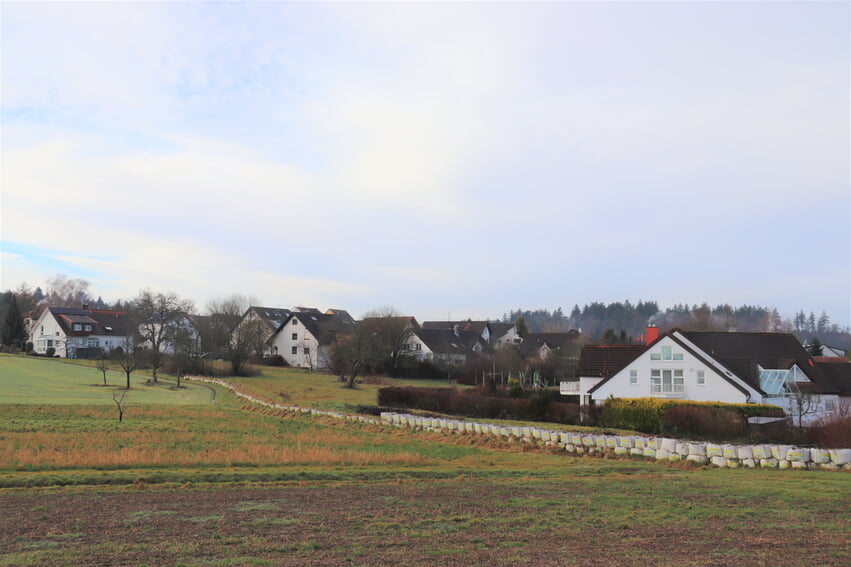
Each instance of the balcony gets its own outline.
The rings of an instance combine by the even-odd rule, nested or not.
[[[560,395],[580,395],[580,381],[561,381],[560,384]]]

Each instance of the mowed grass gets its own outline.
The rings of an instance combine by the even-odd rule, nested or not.
[[[107,371],[107,386],[103,381],[103,374],[94,367],[94,362],[68,361],[38,357],[28,357],[0,354],[0,404],[19,404],[104,405],[115,406],[112,395],[113,388],[126,386],[126,375],[118,370]],[[150,375],[141,371],[131,373],[131,389],[124,400],[128,406],[149,405],[176,405],[209,404],[214,400],[212,389],[199,384],[185,383],[186,388],[174,389],[174,382],[167,380],[158,385],[147,385]]]

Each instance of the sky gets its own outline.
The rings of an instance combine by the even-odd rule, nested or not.
[[[172,291],[193,300],[200,312],[210,300],[236,293],[256,296],[264,306],[341,308],[357,316],[385,305],[420,319],[498,318],[512,309],[565,309],[592,302],[657,301],[661,307],[698,303],[776,306],[782,315],[825,310],[838,325],[851,325],[850,7],[849,2],[310,2],[2,2],[0,12],[0,289],[42,285],[56,273],[90,281],[92,294],[108,301],[131,298],[141,290]]]

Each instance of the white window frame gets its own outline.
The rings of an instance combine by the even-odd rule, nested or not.
[[[682,369],[651,369],[651,393],[654,395],[659,395],[663,396],[668,395],[681,394],[685,393],[684,372]]]
[[[637,385],[638,383],[638,370],[636,369],[630,369],[629,380],[630,385]]]
[[[705,378],[705,371],[703,370],[697,370],[696,373],[696,382],[698,386],[704,386],[706,385]]]
[[[298,333],[291,333],[291,340],[296,341],[298,340]]]

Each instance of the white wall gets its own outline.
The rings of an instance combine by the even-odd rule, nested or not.
[[[611,396],[623,398],[656,397],[671,399],[686,399],[694,401],[718,401],[726,403],[745,403],[749,401],[758,403],[762,401],[757,392],[752,391],[751,398],[722,377],[719,370],[702,362],[669,337],[665,337],[593,393],[591,398],[595,401],[602,401]],[[682,370],[684,392],[653,393],[651,378],[653,369],[662,370]],[[673,355],[682,355],[682,360],[652,360],[653,353],[661,355],[662,347],[670,347]],[[637,371],[637,384],[630,383],[631,370]],[[701,370],[704,375],[704,385],[698,384],[698,374]]]
[[[327,361],[323,360],[319,350],[319,344],[317,340],[296,317],[292,317],[274,337],[271,347],[271,354],[280,354],[290,366],[305,368],[317,368],[327,366]],[[306,355],[304,349],[309,349]],[[296,353],[292,354],[294,348]]]
[[[32,328],[32,334],[30,339],[33,344],[33,350],[39,354],[45,354],[48,348],[55,348],[55,355],[62,357],[66,357],[66,336],[53,315],[46,309],[40,319],[36,321]]]

